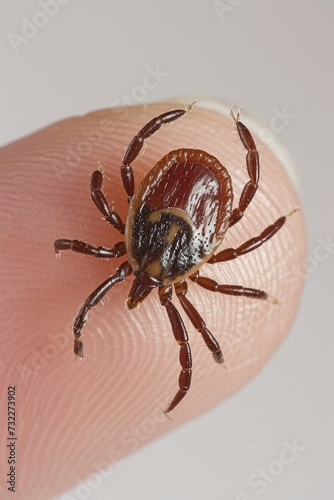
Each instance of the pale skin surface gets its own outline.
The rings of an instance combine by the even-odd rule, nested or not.
[[[90,176],[100,161],[105,171],[104,193],[124,220],[127,212],[127,197],[121,184],[119,169],[125,147],[142,126],[153,117],[170,109],[184,107],[182,103],[163,104],[119,110],[106,110],[60,122],[1,149],[1,295],[0,312],[2,320],[0,369],[2,398],[6,397],[8,386],[16,386],[17,434],[17,499],[46,499],[60,493],[109,463],[120,459],[149,441],[213,407],[248,381],[259,371],[288,332],[297,310],[302,284],[297,270],[305,257],[305,236],[301,210],[288,218],[286,225],[268,242],[259,249],[232,262],[204,266],[200,273],[221,283],[238,284],[263,289],[279,301],[279,305],[253,299],[229,297],[208,292],[191,282],[188,295],[219,342],[229,369],[225,370],[215,363],[199,335],[182,314],[189,333],[193,357],[193,382],[188,394],[168,419],[162,412],[177,389],[179,349],[172,335],[166,312],[160,305],[155,290],[137,311],[128,311],[124,305],[133,277],[112,289],[105,300],[90,312],[83,334],[85,356],[81,361],[73,355],[72,321],[85,299],[125,258],[104,261],[66,251],[56,260],[52,244],[56,238],[82,239],[93,245],[112,246],[123,238],[103,220],[90,198]],[[146,142],[147,148],[134,164],[137,185],[142,178],[167,151],[183,147],[203,148],[218,159],[229,169],[235,193],[234,207],[243,186],[248,179],[245,167],[245,151],[237,137],[233,119],[196,107],[176,122],[165,126]],[[300,205],[291,182],[275,157],[255,138],[261,157],[260,187],[244,217],[228,234],[220,249],[237,246],[260,232],[279,217]],[[1,470],[7,470],[7,450],[1,442]],[[3,404],[0,416],[1,429],[7,429],[7,416]],[[7,486],[1,476],[0,497],[5,498]],[[173,302],[182,311],[176,297]]]

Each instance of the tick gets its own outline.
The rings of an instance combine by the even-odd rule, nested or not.
[[[240,139],[246,151],[246,163],[249,180],[244,186],[237,206],[233,209],[233,190],[230,174],[218,159],[202,150],[194,149],[180,149],[169,152],[149,172],[136,189],[132,165],[143,147],[145,140],[159,130],[161,126],[181,118],[191,107],[166,112],[150,120],[134,137],[126,150],[121,166],[121,180],[130,202],[125,225],[119,215],[111,209],[102,191],[103,173],[101,168],[92,173],[90,189],[92,200],[107,222],[125,237],[113,247],[94,247],[80,240],[59,239],[54,242],[55,251],[70,250],[105,260],[126,255],[128,260],[121,264],[113,275],[109,277],[93,291],[85,301],[74,322],[74,354],[83,357],[82,331],[90,309],[97,305],[111,288],[133,274],[134,276],[126,304],[130,310],[138,307],[156,287],[160,302],[165,309],[176,341],[180,347],[179,358],[181,367],[176,394],[165,410],[166,415],[182,401],[190,388],[192,372],[192,358],[188,335],[182,319],[172,300],[173,288],[183,310],[196,330],[201,334],[216,363],[223,364],[224,358],[218,342],[206,326],[205,322],[187,296],[187,279],[209,291],[224,294],[266,300],[269,295],[264,291],[233,284],[219,284],[212,279],[200,275],[200,269],[205,264],[215,264],[235,259],[254,250],[271,238],[285,224],[286,216],[281,217],[259,234],[235,248],[228,248],[215,253],[222,241],[227,230],[240,221],[258,189],[260,169],[259,156],[252,135],[246,126],[231,112]]]

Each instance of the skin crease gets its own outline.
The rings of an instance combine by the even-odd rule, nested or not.
[[[229,370],[225,370],[215,363],[200,336],[185,317],[174,294],[174,301],[187,326],[193,357],[193,380],[189,393],[168,418],[161,413],[176,392],[179,372],[179,349],[173,337],[166,312],[160,305],[155,290],[135,311],[128,311],[124,305],[133,277],[115,286],[101,304],[91,311],[83,331],[84,359],[76,359],[73,353],[72,321],[85,299],[126,258],[104,261],[68,251],[55,258],[53,240],[60,238],[82,239],[93,245],[112,246],[123,238],[103,220],[90,198],[90,176],[100,161],[104,169],[104,192],[112,207],[126,220],[127,198],[120,181],[120,165],[126,146],[143,125],[153,117],[170,109],[184,107],[182,103],[164,103],[116,110],[105,110],[62,121],[5,147],[0,151],[1,177],[1,352],[0,365],[2,398],[7,393],[7,386],[16,386],[17,434],[17,499],[48,499],[73,486],[109,463],[117,461],[159,436],[213,407],[252,378],[266,362],[287,334],[296,313],[302,287],[299,270],[305,256],[305,235],[301,210],[288,218],[287,223],[271,240],[255,251],[230,262],[204,266],[200,273],[223,283],[236,284],[263,289],[279,301],[279,305],[260,300],[225,296],[209,292],[188,281],[189,289],[188,297],[202,315],[208,327],[219,341]],[[243,186],[248,180],[245,164],[245,151],[237,135],[233,119],[196,106],[189,113],[172,124],[166,125],[147,141],[145,150],[134,163],[136,185],[165,153],[184,146],[203,149],[218,158],[230,171],[235,195],[234,207]],[[273,154],[255,138],[261,158],[260,187],[243,219],[229,231],[220,249],[238,246],[299,205],[297,196],[289,178]],[[7,450],[1,446],[1,470],[8,471]],[[7,428],[7,415],[3,410],[0,415],[1,429]],[[0,490],[2,499],[8,492],[2,476]]]

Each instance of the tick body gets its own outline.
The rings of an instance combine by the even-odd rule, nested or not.
[[[56,253],[68,249],[102,259],[116,258],[126,254],[128,260],[121,264],[114,275],[107,278],[85,301],[74,322],[74,352],[79,358],[83,356],[82,332],[89,310],[101,300],[110,288],[133,274],[132,284],[126,303],[129,310],[139,306],[156,287],[160,302],[165,309],[176,341],[180,348],[179,358],[180,362],[179,387],[174,397],[165,409],[165,413],[172,411],[186,395],[191,383],[192,367],[191,351],[187,332],[180,314],[172,301],[173,288],[183,310],[202,337],[217,364],[222,364],[224,360],[219,344],[207,327],[202,317],[187,297],[187,278],[205,289],[223,294],[243,296],[265,300],[269,296],[263,291],[238,285],[220,284],[213,280],[200,275],[200,269],[205,263],[213,264],[234,259],[257,248],[274,235],[285,224],[286,216],[281,217],[259,234],[235,248],[229,248],[216,253],[228,229],[241,220],[258,187],[260,170],[259,157],[254,141],[247,127],[239,121],[239,115],[233,116],[241,142],[246,150],[246,163],[249,180],[244,187],[237,205],[234,209],[232,181],[228,172],[220,161],[205,151],[194,149],[180,149],[169,152],[151,170],[136,189],[132,165],[144,145],[144,141],[161,127],[181,117],[192,107],[184,109],[173,110],[158,116],[145,125],[132,140],[124,156],[121,167],[121,178],[130,203],[125,225],[117,213],[111,210],[102,191],[103,174],[101,169],[94,171],[91,178],[91,194],[93,201],[108,223],[124,235],[124,239],[111,248],[105,247],[94,247],[82,241],[61,239],[54,242]]]
[[[137,278],[138,287],[127,303],[129,308],[136,307],[140,302],[140,290],[145,291],[145,286],[139,286],[149,276],[160,286],[167,286],[186,278],[202,266],[210,257],[220,244],[227,229],[231,211],[233,195],[230,176],[225,168],[219,163],[217,159],[201,150],[179,149],[168,154],[156,165],[142,182],[131,200],[125,230],[126,243],[130,266]]]

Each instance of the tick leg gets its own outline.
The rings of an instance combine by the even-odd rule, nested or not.
[[[252,238],[248,240],[240,246],[236,248],[228,248],[211,257],[208,261],[208,263],[213,264],[219,262],[227,261],[232,260],[238,257],[254,250],[259,247],[264,243],[274,236],[282,227],[286,221],[287,216],[283,216],[278,219],[272,224],[267,227],[260,235]]]
[[[54,246],[56,254],[58,254],[63,250],[71,250],[80,253],[93,256],[97,258],[104,259],[116,258],[126,254],[126,250],[125,243],[121,242],[117,243],[114,247],[110,248],[102,246],[98,247],[94,247],[87,243],[79,240],[59,239],[54,242]]]
[[[243,123],[239,121],[239,112],[236,117],[231,110],[231,115],[235,121],[240,140],[247,151],[246,160],[247,171],[250,179],[244,187],[240,197],[238,207],[232,211],[229,226],[230,228],[239,221],[243,216],[245,211],[256,193],[258,186],[260,170],[259,156],[252,136],[247,127]]]
[[[264,299],[262,300],[268,299],[268,294],[264,291],[252,288],[247,288],[242,286],[236,285],[222,285],[218,284],[215,280],[205,277],[200,277],[198,271],[189,277],[193,281],[200,286],[210,291],[229,295],[240,296],[245,296],[251,298]],[[271,300],[274,301],[274,299]]]
[[[179,357],[181,368],[179,379],[179,389],[171,402],[163,412],[167,414],[175,408],[180,403],[187,393],[191,384],[192,368],[192,363],[191,350],[188,341],[188,335],[181,317],[171,300],[172,296],[172,286],[162,287],[159,290],[159,298],[161,303],[166,309],[172,328],[175,339],[180,347],[180,352]]]
[[[117,283],[121,282],[132,273],[132,269],[127,261],[120,265],[115,274],[107,279],[94,290],[85,301],[84,305],[81,308],[74,322],[74,326],[73,330],[74,336],[74,352],[78,357],[83,357],[83,344],[81,336],[82,334],[82,329],[87,319],[89,310],[98,304],[108,291]]]
[[[215,361],[220,364],[224,363],[224,359],[219,344],[215,338],[207,328],[205,323],[203,319],[195,308],[191,303],[186,296],[188,290],[186,280],[178,283],[177,282],[174,286],[176,293],[184,310],[195,328],[202,336],[204,341],[211,352]]]
[[[180,109],[169,111],[158,116],[149,121],[138,133],[132,140],[127,149],[122,161],[121,170],[121,175],[124,188],[130,199],[133,195],[134,191],[134,176],[131,164],[136,158],[140,152],[144,144],[144,140],[152,135],[159,130],[162,125],[169,123],[179,118],[192,108],[192,104],[185,109]]]
[[[103,173],[101,166],[100,169],[93,172],[91,178],[91,196],[94,203],[98,209],[104,216],[105,220],[110,224],[122,234],[124,234],[124,230],[125,226],[120,217],[116,212],[110,210],[110,208],[102,191]]]

